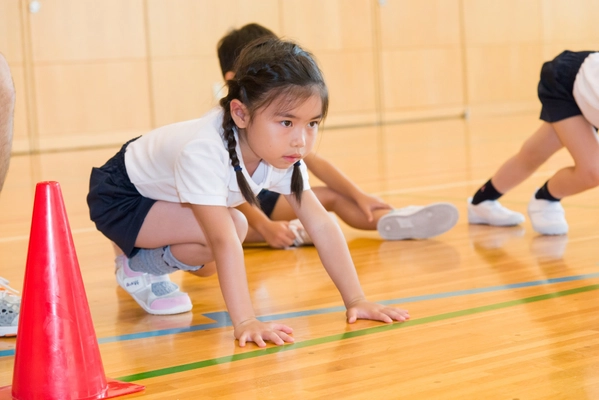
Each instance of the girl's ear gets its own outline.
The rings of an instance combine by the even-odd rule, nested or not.
[[[236,125],[240,129],[245,129],[249,124],[249,113],[247,108],[242,102],[237,99],[233,99],[230,103],[230,109],[231,115]]]

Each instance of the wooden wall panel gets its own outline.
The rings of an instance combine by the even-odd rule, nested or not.
[[[372,53],[368,51],[347,51],[339,53],[324,53],[316,58],[323,72],[329,92],[329,113],[325,122],[326,126],[338,126],[369,123],[376,123],[376,88],[374,62]]]
[[[376,100],[377,94],[374,46],[374,31],[372,13],[372,2],[368,0],[286,0],[281,2],[282,27],[280,36],[296,41],[306,49],[314,54],[324,74],[329,89],[330,107],[326,125],[337,126],[370,123],[377,122],[377,109]]]
[[[0,53],[2,53],[8,62],[15,87],[16,93],[16,100],[14,120],[13,145],[12,148],[13,152],[21,152],[30,150],[28,127],[26,94],[24,62],[24,43],[22,35],[22,30],[20,2],[15,0],[0,0]]]
[[[463,0],[465,46],[497,44],[506,45],[504,44],[540,43],[542,36],[542,5],[541,0],[504,0],[500,1],[490,0]]]
[[[429,47],[434,46],[456,46],[460,44],[459,5],[458,0],[423,0],[419,1],[405,0],[389,0],[379,7],[379,13],[382,47],[387,50],[409,46]]]
[[[491,0],[464,0],[463,3],[467,83],[467,97],[471,113],[503,113],[513,111],[535,110],[539,108],[536,91],[541,66],[543,61],[542,22],[543,5],[541,0],[508,0],[499,2]]]
[[[599,49],[599,25],[597,22],[597,15],[599,15],[599,2],[592,0],[543,0],[543,39],[545,44],[544,53],[544,59],[549,60],[565,50],[579,51]]]
[[[175,122],[197,118],[218,104],[213,93],[213,85],[224,85],[216,55],[202,57],[182,60],[176,59],[155,60],[152,64],[152,85],[154,97],[155,125],[160,126]]]
[[[541,66],[543,61],[542,52],[542,46],[538,44],[528,45],[493,45],[468,48],[467,62],[468,66],[468,96],[470,103],[473,107],[489,104],[499,105],[505,103],[511,103],[516,104],[530,102],[535,108],[538,104],[537,95],[537,88]]]
[[[28,15],[31,32],[31,40],[37,125],[35,148],[44,149],[64,148],[113,144],[150,129],[149,82],[146,54],[145,22],[143,0],[111,0],[103,1],[81,0],[42,0],[39,12]]]
[[[145,40],[143,0],[44,0],[38,13],[28,15],[30,19],[33,57],[34,62],[80,61],[133,58],[145,57]]]
[[[279,11],[277,0],[254,2],[250,0],[199,1],[193,0],[148,0],[148,29],[150,48],[150,66],[152,73],[152,105],[154,112],[153,126],[159,126],[183,120],[197,118],[217,104],[213,88],[223,86],[223,80],[216,52],[218,40],[234,28],[238,28],[250,22],[256,22],[272,30],[276,33],[279,29],[278,16]]]
[[[599,3],[595,0],[543,0],[543,38],[545,42],[559,44],[568,44],[580,42],[593,43],[596,45],[588,50],[597,49],[599,40],[599,25],[596,18],[599,14]]]
[[[23,44],[21,32],[22,28],[21,22],[20,3],[15,0],[0,0],[0,53],[2,53],[10,64],[22,64],[23,60]]]
[[[397,112],[421,109],[463,107],[464,98],[463,93],[462,62],[460,49],[454,46],[444,48],[440,48],[387,51],[383,51],[382,58],[382,78],[384,111],[391,116],[393,111]]]
[[[460,10],[458,0],[427,0],[416,2],[405,0],[387,1],[378,8],[380,24],[380,75],[383,121],[391,121],[414,118],[442,116],[458,116],[464,113],[464,79],[462,56],[462,50],[460,46]]]
[[[44,65],[35,67],[35,77],[38,106],[39,138],[40,149],[98,145],[121,142],[126,139],[131,138],[150,129],[149,101],[147,67],[145,61],[92,64],[72,64]]]
[[[255,22],[267,27],[275,32],[279,32],[278,15],[278,0],[262,0],[258,2],[247,0],[148,0],[148,29],[150,41],[150,55],[157,58],[180,56],[211,56],[215,54],[218,40],[231,29],[240,27],[248,22]]]
[[[413,118],[460,116],[467,110],[473,113],[501,113],[539,109],[536,88],[541,64],[564,50],[596,49],[599,42],[598,2],[594,0],[272,0],[42,0],[39,13],[28,12],[29,0],[0,0],[0,50],[9,60],[17,90],[17,108],[15,118],[15,151],[114,144],[159,125],[197,117],[216,104],[214,88],[223,84],[216,56],[216,43],[228,30],[250,22],[258,22],[284,37],[295,40],[314,53],[325,74],[330,92],[330,113],[326,125],[333,126],[396,121]]]
[[[297,40],[302,46],[316,54],[321,54],[326,51],[339,51],[373,49],[372,7],[370,0],[283,0],[281,4],[282,12],[282,28],[280,35],[293,40]]]

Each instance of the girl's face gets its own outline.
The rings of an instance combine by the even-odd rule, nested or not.
[[[234,116],[237,126],[245,131],[240,134],[240,144],[245,165],[251,171],[255,170],[259,162],[263,160],[276,168],[285,169],[290,167],[296,162],[306,156],[313,148],[318,131],[319,124],[322,119],[322,101],[320,95],[314,94],[302,102],[295,105],[291,108],[281,108],[275,99],[268,107],[257,110],[250,122],[247,118],[240,124]],[[233,108],[231,114],[235,114]]]

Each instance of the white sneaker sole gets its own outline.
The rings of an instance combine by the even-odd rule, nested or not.
[[[17,335],[17,332],[18,326],[10,326],[8,327],[0,327],[0,337],[13,337]]]
[[[508,227],[515,226],[519,225],[525,221],[525,217],[519,218],[514,217],[512,220],[498,221],[490,221],[487,219],[468,213],[468,220],[469,224],[480,225],[485,225],[501,227]]]
[[[386,240],[426,239],[432,237],[437,236],[450,230],[457,222],[459,217],[459,213],[456,207],[449,203],[436,203],[427,206],[409,215],[402,215],[394,213],[390,213],[382,217],[378,222],[377,229],[381,237]]]
[[[568,226],[546,226],[541,228],[537,227],[534,223],[532,223],[533,229],[538,233],[542,235],[556,236],[561,235],[566,235],[568,232]]]

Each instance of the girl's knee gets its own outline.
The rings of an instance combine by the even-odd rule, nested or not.
[[[581,168],[577,168],[580,179],[582,181],[586,188],[593,188],[599,186],[599,165],[592,165],[594,166],[589,166]]]
[[[247,219],[243,213],[238,210],[234,208],[230,208],[231,217],[236,228],[237,234],[241,241],[245,240],[248,230],[248,223]]]
[[[214,262],[208,262],[210,263],[206,263],[203,267],[196,271],[191,271],[189,272],[193,274],[200,277],[208,277],[214,275],[216,272],[216,266]]]

